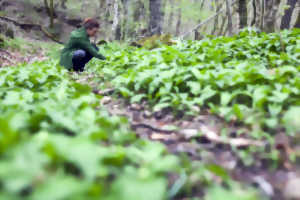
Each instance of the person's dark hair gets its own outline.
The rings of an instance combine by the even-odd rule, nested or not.
[[[99,28],[100,26],[99,22],[95,19],[93,18],[89,18],[85,19],[83,23],[83,27],[86,29]]]

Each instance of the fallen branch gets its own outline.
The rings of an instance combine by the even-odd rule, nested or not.
[[[204,25],[216,17],[220,14],[224,12],[226,10],[226,6],[225,8],[223,8],[214,15],[210,17],[194,27],[193,29],[184,33],[180,38],[182,39],[190,34],[201,27],[202,26]],[[234,1],[231,3],[231,7],[232,6],[238,1]]]
[[[108,88],[110,89],[100,90],[93,90],[93,93],[98,94],[103,96],[107,96],[113,94],[115,90],[114,88]]]
[[[2,52],[10,56],[12,56],[10,52],[4,49],[0,49],[0,52]],[[1,54],[0,53],[0,55],[1,55]]]
[[[1,54],[0,53],[0,58],[1,58],[10,62],[12,61],[8,58],[8,57]]]
[[[264,144],[264,142],[250,139],[244,138],[221,138],[218,134],[206,127],[207,126],[202,125],[200,128],[200,130],[202,134],[202,136],[206,137],[209,140],[213,142],[219,143],[228,144],[235,147],[255,146],[263,146]]]
[[[63,42],[59,41],[55,36],[48,32],[45,28],[38,24],[19,23],[19,22],[13,19],[1,16],[0,15],[0,19],[4,20],[5,21],[10,22],[17,26],[18,26],[23,29],[27,30],[30,29],[34,29],[39,30],[44,33],[45,36],[51,39],[51,40],[60,44],[63,44]]]
[[[3,67],[4,66],[2,62],[4,60],[6,60],[9,64],[13,63],[13,62],[11,58],[9,58],[10,54],[5,55],[0,53],[0,59],[1,63],[0,61],[0,67]]]
[[[169,134],[174,133],[174,131],[172,130],[168,130],[162,129],[155,127],[152,126],[148,124],[142,123],[135,123],[137,124],[132,123],[131,126],[132,129],[143,128],[149,129],[154,132],[159,132]]]

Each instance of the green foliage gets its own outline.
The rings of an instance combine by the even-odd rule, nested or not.
[[[300,90],[300,29],[295,30],[269,34],[246,30],[233,37],[220,37],[212,39],[206,39],[199,41],[178,41],[175,46],[162,45],[153,50],[129,48],[119,48],[115,45],[108,45],[102,49],[104,55],[109,55],[107,61],[92,63],[90,70],[102,75],[104,80],[112,83],[121,95],[135,102],[146,100],[152,105],[154,110],[159,110],[169,106],[176,111],[184,111],[188,114],[195,114],[192,107],[209,108],[211,112],[221,116],[228,121],[239,121],[252,127],[254,137],[265,136],[257,133],[272,132],[293,122],[287,122],[289,118],[293,118],[296,111],[288,111],[292,117],[285,116],[285,120],[280,120],[291,106],[299,106]]]
[[[165,199],[167,188],[166,173],[175,172],[179,160],[174,156],[168,155],[162,144],[140,140],[136,138],[134,133],[130,131],[127,120],[117,117],[110,117],[106,111],[97,109],[101,97],[93,94],[88,86],[73,82],[66,70],[56,66],[57,62],[42,62],[16,67],[0,69],[0,110],[1,114],[0,121],[0,199],[83,199]]]
[[[227,170],[220,166],[189,159],[184,155],[176,157],[167,153],[166,149],[162,144],[138,139],[130,129],[126,119],[109,115],[99,104],[102,97],[91,93],[91,87],[74,82],[66,70],[57,66],[56,60],[0,69],[0,199],[34,199],[143,199],[168,199],[194,196],[193,192],[204,195],[203,199],[243,199],[248,200],[259,199],[257,192],[232,181]],[[211,113],[215,113],[229,121],[242,122],[252,128],[252,137],[271,137],[264,132],[272,133],[284,127],[291,136],[299,133],[299,121],[297,116],[299,112],[300,82],[300,57],[299,28],[277,34],[269,34],[245,31],[234,37],[223,37],[198,41],[178,41],[173,46],[157,43],[154,49],[148,47],[138,48],[128,46],[124,44],[109,43],[101,46],[101,51],[108,59],[104,61],[93,60],[89,64],[88,73],[95,73],[101,88],[114,86],[118,93],[132,102],[147,100],[155,112],[169,106],[175,111],[183,111],[187,114],[197,114],[195,105],[202,109],[209,108]],[[255,158],[248,154],[258,150],[252,147],[247,151],[232,150],[247,163],[253,163]],[[262,154],[278,160],[275,150]],[[167,178],[177,173],[178,178],[173,182],[169,183]],[[61,46],[50,47],[43,46],[53,52]],[[53,58],[59,57],[53,53]]]
[[[238,200],[255,200],[259,199],[259,198],[256,193],[256,192],[250,190],[246,190],[237,185],[233,185],[231,189],[231,190],[226,189],[219,187],[215,187],[209,190],[208,194],[205,198],[205,200],[221,200],[225,199]]]
[[[167,35],[154,35],[150,37],[146,37],[142,39],[137,42],[138,45],[147,49],[152,49],[160,47],[162,44],[169,45],[173,45],[174,43],[171,39],[171,35],[169,34],[165,34]]]

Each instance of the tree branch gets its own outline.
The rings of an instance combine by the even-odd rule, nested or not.
[[[63,44],[63,42],[62,42],[55,37],[55,36],[50,33],[44,28],[41,25],[37,24],[33,24],[21,23],[13,19],[1,16],[0,15],[0,19],[14,24],[14,25],[18,26],[23,29],[27,30],[30,29],[35,29],[40,31],[43,32],[44,35],[53,41],[59,43],[59,44]]]
[[[198,29],[202,26],[204,25],[216,17],[220,14],[224,12],[225,10],[225,8],[222,8],[221,10],[214,15],[210,17],[194,27],[192,30],[188,31],[181,35],[183,36],[179,37],[182,39],[184,38],[193,32]],[[231,7],[232,6],[238,1],[234,1],[231,3]]]

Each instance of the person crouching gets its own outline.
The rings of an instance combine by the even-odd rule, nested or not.
[[[98,31],[100,26],[96,19],[88,18],[84,22],[82,27],[78,29],[71,32],[70,37],[64,48],[61,53],[60,64],[69,70],[79,71],[82,72],[85,66],[93,57],[104,60],[106,58],[98,52],[98,47],[90,42],[90,38],[96,35]]]

